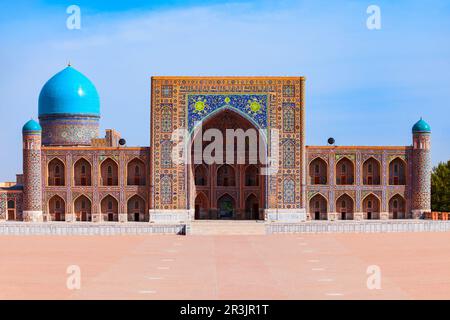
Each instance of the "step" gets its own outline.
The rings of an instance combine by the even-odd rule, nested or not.
[[[264,221],[223,221],[211,220],[209,221],[194,221],[190,223],[190,234],[193,235],[263,235],[266,233],[265,229],[265,225]]]

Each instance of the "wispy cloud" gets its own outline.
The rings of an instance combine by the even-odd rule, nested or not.
[[[66,14],[63,7],[40,8],[39,14],[27,16],[26,21],[0,22],[0,30],[8,30],[8,34],[1,39],[0,66],[4,72],[0,78],[0,94],[3,100],[0,115],[1,134],[11,139],[1,139],[0,147],[12,153],[0,154],[0,181],[11,176],[11,168],[20,169],[20,127],[22,122],[37,114],[37,97],[44,82],[69,60],[96,83],[102,102],[102,126],[117,128],[131,144],[149,145],[150,75],[303,75],[307,77],[307,144],[323,144],[328,136],[334,136],[339,144],[410,144],[410,126],[421,114],[433,125],[433,162],[449,158],[447,119],[450,112],[446,104],[449,99],[450,45],[447,40],[450,29],[450,8],[442,1],[429,2],[425,5],[418,1],[396,2],[379,1],[382,11],[382,30],[370,31],[365,27],[367,2],[344,1],[339,4],[319,1],[249,1],[228,4],[196,5],[161,9],[103,12],[82,9],[82,30],[70,31],[65,28]],[[11,115],[11,107],[18,111]]]

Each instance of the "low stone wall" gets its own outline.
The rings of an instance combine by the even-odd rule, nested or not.
[[[266,234],[283,233],[361,233],[399,232],[446,232],[450,231],[450,221],[438,221],[416,220],[398,220],[370,221],[364,220],[366,221],[320,221],[291,224],[289,223],[268,223],[266,226]]]
[[[155,225],[147,223],[129,223],[124,224],[112,223],[98,223],[82,222],[78,223],[56,222],[33,223],[25,222],[6,222],[0,224],[0,235],[59,235],[63,236],[78,235],[94,236],[123,235],[165,234],[171,234],[186,235],[186,224],[161,224]]]

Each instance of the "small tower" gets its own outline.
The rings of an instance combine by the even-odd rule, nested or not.
[[[412,210],[413,218],[418,218],[425,212],[431,211],[431,129],[428,123],[421,118],[412,128],[413,139],[412,166]]]
[[[43,221],[42,205],[41,164],[41,138],[42,128],[36,121],[30,120],[24,125],[22,130],[23,138],[23,180],[24,189],[23,212],[24,221],[39,222]]]

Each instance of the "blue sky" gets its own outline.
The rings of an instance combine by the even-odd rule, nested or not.
[[[180,1],[24,1],[18,0],[2,4],[0,11],[0,151],[0,181],[13,180],[15,172],[21,172],[21,126],[32,117],[36,118],[38,95],[44,83],[70,60],[75,68],[87,75],[96,85],[101,98],[102,128],[115,128],[127,139],[128,145],[149,145],[150,77],[155,75],[301,75],[307,78],[306,105],[307,145],[323,145],[331,135],[338,145],[411,145],[411,126],[422,116],[432,127],[433,164],[450,159],[449,103],[450,99],[450,1],[289,1],[244,1]],[[80,30],[66,29],[66,8],[73,4],[80,5],[82,17]],[[381,7],[382,30],[366,29],[367,7],[372,4]]]

